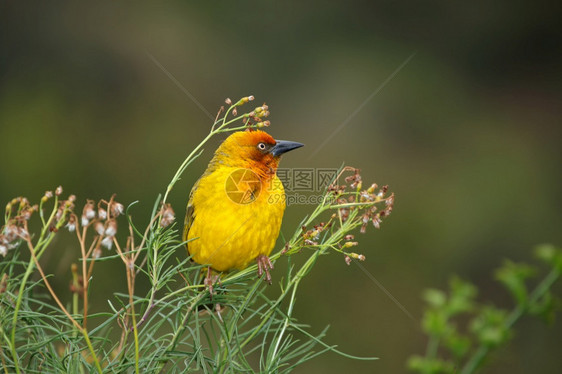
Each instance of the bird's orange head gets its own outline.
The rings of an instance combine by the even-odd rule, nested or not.
[[[225,165],[251,169],[262,176],[270,175],[274,174],[277,169],[281,155],[289,151],[304,146],[300,143],[291,141],[276,140],[270,135],[263,131],[258,130],[256,131],[242,131],[231,134],[221,145],[215,153],[213,161],[214,167],[220,167],[220,165]]]

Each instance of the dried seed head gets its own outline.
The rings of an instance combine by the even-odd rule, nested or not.
[[[62,194],[63,190],[62,186],[58,186],[55,191],[55,195],[58,196],[60,196]]]
[[[363,234],[367,233],[366,232],[367,224],[365,223],[361,226],[360,231],[360,233]]]
[[[4,258],[5,257],[8,251],[8,247],[6,245],[2,244],[0,244],[0,256],[1,254]]]
[[[107,221],[105,230],[104,232],[106,236],[111,237],[115,236],[115,235],[117,231],[117,222],[113,219]]]
[[[94,228],[98,235],[100,235],[100,236],[104,234],[105,230],[103,223],[99,221],[97,221]]]
[[[109,236],[107,236],[102,240],[101,245],[107,248],[107,249],[111,249],[113,244],[113,237]]]
[[[23,209],[20,215],[23,219],[28,220],[29,220],[33,211],[33,209],[31,208],[26,208],[24,209]]]
[[[4,232],[2,236],[2,241],[6,244],[11,242],[17,238],[18,234],[18,227],[14,224],[9,224],[4,227]]]
[[[391,196],[386,199],[385,204],[389,206],[392,206],[394,202],[394,194],[391,195]]]
[[[29,233],[27,231],[24,227],[19,227],[18,230],[18,236],[19,236],[24,239],[28,238],[29,237]]]
[[[88,222],[87,224],[82,223],[82,226],[87,226],[90,220],[96,218],[96,212],[94,209],[94,201],[92,200],[88,200],[84,206],[84,208],[82,211],[82,222]]]
[[[166,204],[164,208],[162,213],[162,217],[160,223],[161,227],[166,227],[173,223],[175,219],[175,214],[170,204]]]
[[[346,255],[345,257],[345,261],[348,266],[351,264],[352,260],[349,256]]]
[[[226,98],[225,101],[226,104],[228,105],[232,105],[232,102],[230,98]]]
[[[107,217],[107,212],[106,210],[102,208],[98,208],[98,216],[101,220],[105,220]]]
[[[124,212],[124,206],[121,204],[117,202],[113,202],[113,203],[111,206],[111,213],[113,217],[117,217],[118,216]]]
[[[74,232],[76,228],[76,220],[74,215],[71,215],[67,224],[66,223],[66,227],[69,231],[70,232]]]

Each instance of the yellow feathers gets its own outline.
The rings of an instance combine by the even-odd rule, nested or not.
[[[270,135],[262,131],[233,132],[218,148],[206,171],[193,187],[188,204],[183,239],[189,241],[186,248],[196,263],[208,265],[217,271],[227,271],[246,268],[253,260],[266,260],[263,264],[267,273],[267,257],[271,252],[278,236],[285,208],[284,188],[276,173],[280,157],[283,153],[302,146],[299,142],[275,141]]]

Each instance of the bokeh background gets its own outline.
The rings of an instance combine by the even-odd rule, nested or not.
[[[394,212],[379,231],[372,230],[360,238],[360,251],[368,257],[363,266],[415,317],[411,319],[355,265],[347,267],[340,255],[325,256],[304,283],[295,314],[316,332],[331,324],[326,341],[351,354],[381,357],[377,362],[358,362],[327,354],[299,368],[298,373],[380,372],[403,373],[408,355],[425,352],[425,338],[418,327],[423,305],[420,295],[425,287],[444,288],[453,273],[479,285],[481,300],[507,307],[512,300],[493,279],[492,271],[506,258],[529,262],[533,245],[546,242],[562,245],[561,148],[562,60],[560,16],[554,4],[517,1],[471,3],[423,2],[259,2],[243,4],[234,1],[202,4],[95,4],[36,3],[25,7],[11,0],[0,4],[1,45],[0,64],[0,201],[23,195],[37,201],[45,191],[62,183],[66,192],[78,194],[78,200],[108,198],[114,191],[124,204],[139,200],[134,214],[144,224],[156,195],[162,192],[181,161],[208,131],[210,119],[225,99],[254,94],[257,103],[267,102],[272,114],[270,131],[276,138],[300,141],[307,146],[284,157],[283,167],[339,167],[343,162],[361,168],[364,180],[387,184],[397,194]],[[510,346],[494,356],[487,373],[558,373],[562,365],[560,350],[561,323],[549,328],[537,320],[523,319]],[[170,201],[181,218],[189,191],[221,139],[214,139],[173,191]],[[52,271],[65,273],[78,251],[61,239],[56,253],[45,259]],[[114,289],[125,289],[124,273],[103,265],[104,276],[95,285],[106,299]],[[296,205],[288,208],[282,232],[288,236],[312,206]],[[164,67],[199,102],[198,106],[160,67]],[[56,278],[61,293],[67,288],[68,279]],[[95,307],[107,308],[103,297]]]

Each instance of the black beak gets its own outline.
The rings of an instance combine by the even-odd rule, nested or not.
[[[270,151],[272,155],[276,157],[294,149],[304,146],[304,144],[292,141],[276,140],[276,144],[272,147]]]

